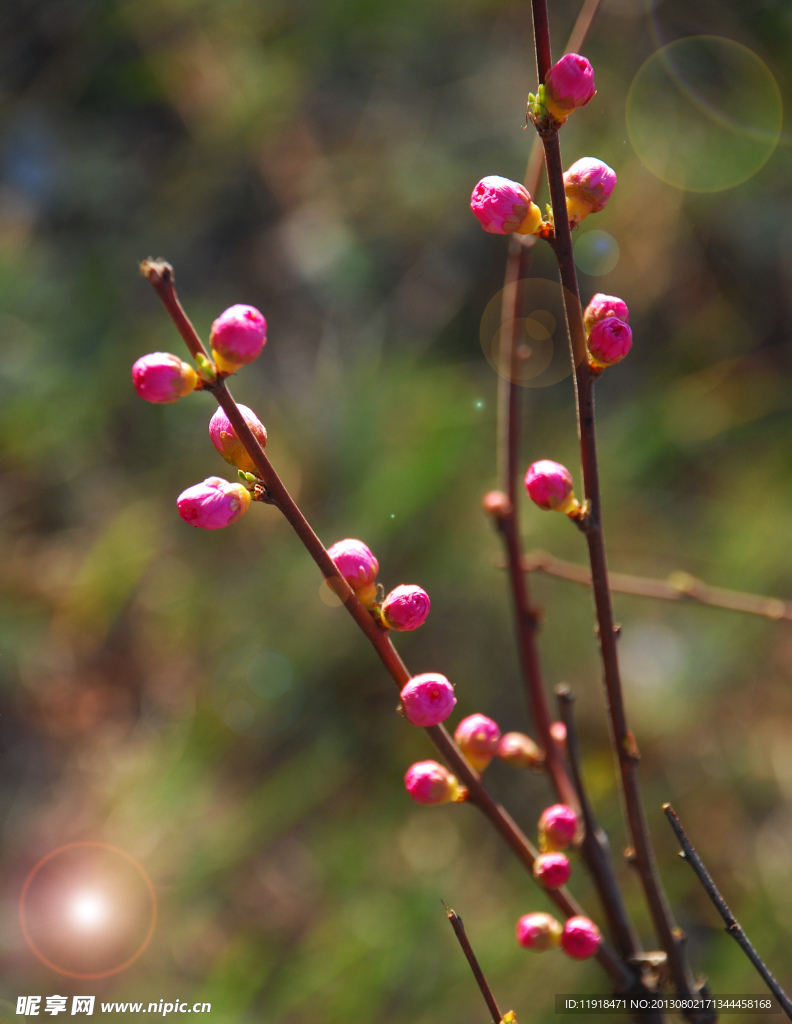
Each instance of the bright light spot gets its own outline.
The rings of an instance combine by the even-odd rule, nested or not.
[[[73,923],[81,928],[92,929],[104,923],[107,917],[107,906],[105,901],[100,895],[93,893],[83,893],[74,898],[70,906],[70,915]]]
[[[474,401],[474,407],[479,410],[484,409],[485,403],[483,399],[478,399]]]

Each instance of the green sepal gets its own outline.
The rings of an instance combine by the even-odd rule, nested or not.
[[[202,380],[208,383],[213,383],[217,378],[217,370],[213,362],[200,353],[195,356],[197,371]]]

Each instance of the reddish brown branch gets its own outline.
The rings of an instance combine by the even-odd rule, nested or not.
[[[261,446],[246,423],[223,381],[208,387],[225,412],[266,486],[272,504],[276,505],[295,531],[308,552],[371,644],[399,690],[410,680],[411,674],[393,646],[388,631],[377,624],[341,575],[319,539],[286,489]],[[442,724],[424,729],[453,772],[468,789],[470,801],[487,817],[521,862],[532,872],[537,851],[504,808],[494,800]],[[601,943],[596,957],[619,992],[636,991],[637,973],[625,965],[607,943]],[[166,264],[159,264],[168,268],[167,274],[159,273],[157,291],[178,329],[179,325],[173,310],[189,324],[175,294],[172,269]],[[547,892],[548,897],[566,917],[584,914],[583,910],[564,888]],[[168,302],[163,297],[163,293],[173,293]]]
[[[585,497],[590,503],[591,511],[585,532],[592,575],[592,584],[612,744],[618,762],[623,800],[635,856],[635,864],[658,936],[667,956],[670,973],[679,996],[694,996],[698,989],[685,955],[685,936],[675,922],[661,883],[650,838],[638,780],[639,751],[634,735],[629,729],[620,676],[615,625],[608,581],[607,559],[603,533],[594,408],[594,377],[587,365],[585,334],[564,188],[562,160],[557,128],[547,128],[540,133],[544,148],[554,221],[555,240],[553,244],[561,279],[572,360],[575,368],[576,401]],[[546,0],[531,0],[537,52],[546,61],[551,60]],[[701,1022],[714,1019],[711,1015],[695,1013],[686,1017]],[[548,66],[539,65],[539,77],[542,82]]]
[[[776,621],[792,621],[792,602],[786,602],[780,599],[734,591],[709,585],[683,571],[676,571],[663,580],[620,573],[609,573],[610,591],[637,596],[680,602],[692,602],[714,607],[756,615]],[[525,572],[536,571],[591,587],[590,568],[563,560],[542,551],[532,551],[523,556],[522,565]]]

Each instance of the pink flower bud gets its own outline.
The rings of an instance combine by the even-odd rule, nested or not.
[[[249,492],[240,484],[231,483],[219,477],[209,477],[204,481],[189,488],[180,495],[177,501],[180,516],[189,524],[204,529],[217,529],[225,527],[236,521],[247,511],[251,500]]]
[[[213,358],[220,369],[230,373],[257,358],[266,343],[266,319],[255,307],[238,304],[227,309],[213,322],[210,338]]]
[[[591,213],[600,212],[607,204],[617,181],[616,173],[605,163],[595,158],[584,157],[573,164],[564,175],[565,191],[570,222],[573,227]]]
[[[482,507],[485,512],[497,521],[502,520],[512,513],[512,504],[508,496],[502,491],[493,490],[485,494],[482,499]]]
[[[587,345],[591,360],[595,367],[602,368],[613,365],[621,361],[628,353],[632,346],[632,331],[628,325],[616,317],[609,317],[595,323],[591,330],[587,341]]]
[[[536,912],[524,915],[517,923],[516,929],[517,941],[522,947],[538,951],[543,951],[559,947],[563,929],[561,923],[547,913]]]
[[[517,732],[510,732],[503,735],[500,739],[497,750],[498,758],[515,767],[532,769],[536,771],[541,769],[544,763],[544,755],[535,742],[527,735]]]
[[[209,432],[211,440],[214,446],[227,462],[246,472],[258,473],[254,463],[236,434],[232,425],[225,412],[222,408],[218,408],[212,417],[209,424]],[[266,447],[267,439],[267,431],[256,415],[247,407],[243,405],[238,405],[239,411],[262,447]]]
[[[381,613],[382,621],[388,628],[399,631],[410,631],[416,629],[425,621],[430,609],[430,599],[423,589],[414,585],[400,585],[390,592],[384,600],[381,607]]]
[[[547,73],[544,84],[544,104],[556,120],[562,123],[577,108],[585,106],[596,94],[593,69],[589,61],[581,55],[569,53],[564,55]]]
[[[590,919],[580,916],[569,917],[565,923],[561,937],[561,945],[563,949],[570,957],[581,960],[590,958],[596,954],[601,938],[600,930]]]
[[[590,332],[595,323],[610,317],[615,317],[625,323],[629,323],[629,311],[627,305],[619,298],[598,293],[593,296],[584,312],[584,322],[587,333]]]
[[[413,764],[408,770],[404,779],[406,789],[412,799],[421,804],[432,805],[464,801],[469,793],[445,767],[431,760]]]
[[[328,549],[328,553],[341,574],[355,591],[367,588],[375,582],[379,569],[379,563],[367,546],[361,541],[354,539],[344,539],[334,544]],[[373,592],[376,596],[376,587]]]
[[[540,853],[534,862],[533,872],[534,876],[545,889],[557,889],[565,885],[571,875],[571,868],[569,860],[563,853],[556,852]]]
[[[572,477],[565,467],[551,460],[542,460],[530,465],[525,478],[525,485],[532,500],[542,509],[566,512],[575,506]]]
[[[567,805],[561,804],[555,804],[545,809],[538,822],[539,831],[540,849],[544,852],[551,852],[563,850],[574,841],[578,826],[578,819],[575,811]]]
[[[497,724],[491,719],[483,714],[477,713],[464,718],[457,727],[454,733],[455,741],[469,763],[477,772],[481,772],[490,764],[496,753],[500,736],[500,730]]]
[[[405,715],[412,724],[423,727],[433,726],[442,722],[449,716],[456,703],[452,685],[444,675],[437,673],[425,673],[412,678],[401,691],[401,699]]]
[[[475,187],[471,196],[471,209],[487,232],[503,234],[515,233],[524,234],[533,234],[542,224],[541,210],[533,203],[530,195],[523,185],[500,176],[493,175],[483,178]]]
[[[133,384],[139,396],[145,400],[154,403],[172,403],[194,390],[198,382],[198,376],[192,367],[173,354],[157,352],[146,355],[137,360],[132,367]]]

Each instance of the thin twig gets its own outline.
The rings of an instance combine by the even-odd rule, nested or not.
[[[225,382],[221,381],[207,388],[226,413],[237,435],[253,462],[271,497],[271,502],[281,511],[348,611],[374,648],[398,689],[402,689],[412,676],[392,644],[388,631],[378,624],[357,598],[283,484],[257,439],[253,434],[229,392]],[[453,772],[468,789],[470,801],[487,817],[521,862],[531,872],[538,852],[503,807],[495,801],[442,725],[434,725],[424,730]],[[635,971],[623,963],[609,944],[601,943],[596,957],[618,991],[635,991],[637,975]],[[548,897],[566,917],[585,914],[579,904],[563,889],[547,891]],[[157,279],[163,286],[157,289],[158,296],[172,291],[172,300],[163,303],[179,328],[172,310],[181,308],[175,293],[172,270],[169,266],[167,275],[160,274]]]
[[[612,742],[620,768],[621,789],[635,857],[635,863],[654,924],[668,959],[668,965],[677,993],[682,996],[694,996],[698,990],[685,953],[685,936],[676,924],[661,883],[649,834],[638,778],[639,751],[634,735],[629,729],[620,677],[615,625],[609,587],[598,468],[594,408],[594,377],[586,361],[586,340],[565,195],[560,145],[557,127],[543,130],[540,134],[544,148],[553,213],[555,239],[553,245],[560,273],[574,375],[585,497],[590,503],[591,512],[585,532],[592,572],[593,590]],[[532,0],[532,7],[540,83],[544,81],[551,59],[546,0]],[[711,1014],[689,1013],[686,1019],[704,1022],[714,1019]]]
[[[460,945],[467,959],[473,974],[488,1008],[494,1024],[501,1024],[502,1016],[488,983],[483,973],[466,934],[462,920],[453,909],[448,908],[443,904],[449,921]]]
[[[501,367],[508,370],[499,377],[497,431],[501,485],[509,500],[509,510],[496,522],[503,541],[508,569],[521,669],[539,743],[545,754],[545,766],[558,798],[568,804],[575,806],[576,795],[560,753],[550,734],[550,711],[536,638],[539,627],[539,615],[532,606],[527,578],[520,572],[521,550],[517,512],[518,479],[520,462],[519,442],[523,388],[517,383],[519,353],[516,333],[523,317],[521,281],[529,274],[530,246],[537,240],[532,236],[523,237],[511,235],[505,270],[501,318],[502,336],[499,358]],[[577,50],[582,44],[601,0],[586,0],[577,18],[567,45],[567,50]],[[532,196],[538,191],[543,164],[542,147],[538,138],[534,136],[524,178],[526,187]]]
[[[639,948],[638,941],[629,919],[614,871],[607,835],[599,825],[582,779],[579,746],[573,711],[575,697],[568,685],[560,683],[555,689],[560,711],[560,716],[566,727],[566,742],[571,772],[576,787],[585,829],[581,852],[594,881],[614,942],[625,960],[629,961],[635,958]]]
[[[775,598],[739,592],[709,585],[683,571],[674,571],[664,580],[619,573],[609,573],[610,591],[638,596],[678,602],[692,602],[723,609],[756,615],[776,621],[792,621],[792,603]],[[563,560],[542,551],[530,551],[523,556],[522,566],[525,572],[539,571],[549,575],[591,587],[591,573],[588,567]]]
[[[716,909],[726,924],[726,932],[738,943],[780,1004],[787,1018],[792,1020],[792,1002],[784,990],[774,977],[749,940],[727,905],[693,846],[672,806],[666,802],[663,809],[682,847],[681,857],[689,863]]]

